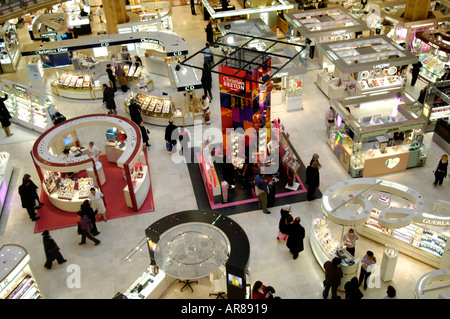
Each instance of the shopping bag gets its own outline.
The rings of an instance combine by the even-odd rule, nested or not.
[[[172,144],[170,142],[166,142],[166,149],[168,152],[172,152]]]

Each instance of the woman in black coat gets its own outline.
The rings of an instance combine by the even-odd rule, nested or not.
[[[39,207],[35,207],[36,201],[36,185],[32,184],[32,181],[29,179],[25,179],[24,177],[22,185],[18,188],[19,194],[21,199],[22,207],[26,209],[29,216],[32,221],[36,221],[41,218],[37,216],[35,210],[35,209]]]
[[[9,128],[11,124],[10,120],[11,116],[7,108],[4,103],[5,100],[7,100],[8,96],[6,93],[5,96],[6,97],[0,98],[0,121],[3,128],[7,137],[8,137],[14,134],[10,132],[10,128]]]
[[[138,125],[143,121],[141,114],[141,107],[137,104],[135,99],[134,98],[130,100],[129,111],[130,117],[132,121]]]
[[[204,95],[209,96],[210,101],[212,101],[212,95],[211,91],[212,85],[212,78],[211,71],[207,70],[207,68],[208,68],[206,64],[204,64],[202,72],[201,82],[204,90]]]
[[[140,128],[143,141],[146,147],[152,146],[148,143],[149,139],[149,135],[148,137],[149,131],[145,126],[144,122],[142,120],[140,124],[139,123],[139,128]]]
[[[316,161],[314,161],[307,167],[306,172],[306,183],[308,187],[307,192],[307,197],[308,201],[310,201],[314,199],[314,194],[316,189],[319,185],[320,184],[319,171],[320,164]]]
[[[91,222],[92,223],[91,234],[94,236],[96,236],[100,234],[96,226],[96,218],[97,210],[95,211],[92,209],[90,201],[87,199],[86,199],[81,206],[81,212],[82,214],[87,216]]]
[[[46,262],[44,266],[48,269],[51,269],[52,265],[52,262],[56,259],[59,264],[61,264],[67,261],[62,255],[59,250],[60,250],[58,246],[51,236],[50,237],[49,232],[48,230],[44,230],[43,234],[42,232],[44,249],[46,257]]]
[[[284,205],[280,211],[281,217],[279,223],[279,232],[277,238],[279,240],[284,240],[288,238],[288,231],[289,226],[294,220],[291,214],[290,213],[291,209],[291,205]]]
[[[288,236],[289,236],[286,244],[290,251],[293,255],[293,259],[297,259],[300,252],[304,250],[303,240],[305,237],[305,231],[304,227],[300,225],[300,217],[296,217],[294,222],[292,224],[288,225]]]
[[[114,93],[113,89],[109,87],[105,84],[103,84],[103,103],[105,104],[109,114],[117,114],[116,106],[114,98]]]

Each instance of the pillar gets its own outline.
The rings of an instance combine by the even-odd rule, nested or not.
[[[406,20],[413,21],[423,20],[427,19],[428,14],[431,0],[406,0],[406,3],[404,17]]]
[[[118,32],[117,24],[125,23],[129,21],[129,17],[126,11],[125,4],[125,0],[102,0],[102,3],[105,15],[106,23],[106,30],[108,34],[117,34]]]

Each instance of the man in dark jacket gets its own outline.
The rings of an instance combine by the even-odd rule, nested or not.
[[[117,114],[116,106],[114,98],[114,92],[112,88],[107,86],[106,84],[103,84],[103,103],[105,104],[109,114]]]
[[[59,264],[61,264],[67,261],[62,255],[59,250],[60,250],[58,246],[54,240],[49,234],[49,230],[44,230],[43,234],[42,232],[44,249],[46,257],[46,262],[44,266],[48,269],[51,269],[52,265],[52,262],[56,259]]]
[[[137,104],[135,99],[133,97],[130,101],[129,110],[130,117],[132,121],[138,125],[143,121],[141,114],[141,107]]]
[[[177,131],[177,126],[173,124],[173,120],[169,120],[169,125],[166,127],[165,132],[165,139],[166,143],[170,143],[171,145],[171,149],[177,143],[177,139],[176,141],[175,137],[178,138],[178,136],[172,136],[172,134],[176,129]]]
[[[335,256],[332,261],[326,261],[324,264],[325,275],[325,279],[323,283],[324,284],[323,297],[325,299],[327,299],[330,288],[332,292],[332,299],[340,299],[340,296],[337,295],[337,290],[341,280],[343,276],[342,270],[340,268],[341,259]]]
[[[306,183],[308,188],[307,191],[307,197],[308,201],[312,201],[314,198],[314,194],[316,189],[319,185],[320,183],[319,170],[320,165],[319,162],[314,160],[307,168],[306,171]]]
[[[115,92],[117,91],[116,80],[115,75],[113,75],[113,72],[111,64],[107,64],[107,68],[106,70],[108,77],[108,78],[112,85],[114,93]]]
[[[412,65],[412,71],[411,86],[414,86],[418,78],[418,76],[422,67],[422,64],[419,60],[418,62]]]
[[[30,183],[32,183],[30,179],[24,179],[22,184],[18,189],[22,204],[22,207],[26,209],[28,213],[30,218],[32,221],[36,221],[40,219],[40,217],[37,217],[35,210],[36,198],[36,191],[35,187]]]
[[[305,230],[303,226],[299,224],[301,220],[300,217],[296,217],[294,222],[287,227],[288,235],[289,236],[287,240],[286,244],[290,251],[293,255],[294,260],[298,258],[298,254],[302,251],[304,250],[303,240],[305,236]]]

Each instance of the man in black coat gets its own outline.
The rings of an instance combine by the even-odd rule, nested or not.
[[[108,78],[112,84],[113,90],[115,92],[117,91],[116,80],[115,75],[114,77],[113,72],[111,64],[107,64],[107,68],[106,70],[108,77]]]
[[[35,210],[36,190],[31,183],[30,179],[25,180],[24,178],[22,185],[18,189],[22,204],[22,207],[26,209],[29,216],[32,221],[36,221],[40,219],[40,217],[37,217]]]
[[[212,86],[212,77],[211,72],[208,68],[207,64],[205,63],[204,63],[201,80],[202,86],[204,90],[204,95],[209,96],[210,101],[212,101],[212,94],[211,90]]]
[[[305,249],[304,248],[303,240],[305,237],[305,230],[304,228],[300,223],[301,220],[300,217],[296,217],[294,222],[291,224],[287,225],[288,238],[286,244],[290,251],[293,255],[294,260],[298,258],[298,254]]]
[[[109,114],[117,114],[116,106],[114,98],[114,92],[112,88],[107,86],[106,84],[103,84],[103,103],[105,104]]]
[[[8,99],[8,94],[5,94],[5,97],[1,98],[0,99],[0,122],[5,132],[6,136],[10,136],[14,134],[10,132],[10,127],[11,123],[10,120],[11,116],[5,104],[4,105],[4,101]]]
[[[133,97],[130,101],[129,110],[130,117],[132,121],[138,125],[143,121],[141,114],[141,107],[137,104],[135,99]]]
[[[412,73],[411,86],[414,86],[417,80],[419,74],[422,67],[422,64],[419,60],[417,63],[413,64],[412,69]]]
[[[52,266],[52,262],[56,259],[59,264],[61,264],[67,261],[62,255],[59,250],[60,250],[58,246],[54,240],[50,235],[48,230],[44,230],[43,234],[42,232],[44,249],[46,257],[46,261],[44,267],[50,270]]]
[[[177,130],[177,126],[173,124],[173,120],[169,120],[169,125],[166,127],[165,132],[165,139],[166,143],[169,141],[172,147],[177,143],[177,140],[173,138],[172,134],[173,132],[173,131]],[[177,136],[176,138],[178,138]]]
[[[312,161],[311,165],[308,166],[306,170],[306,175],[307,193],[307,197],[308,201],[312,201],[314,198],[314,194],[316,189],[319,185],[320,184],[319,173],[319,169],[320,165],[318,161]]]

